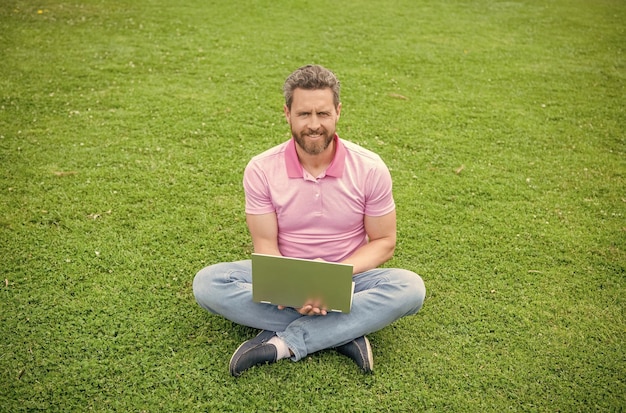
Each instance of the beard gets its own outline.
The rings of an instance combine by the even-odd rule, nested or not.
[[[292,130],[292,134],[296,142],[307,154],[312,155],[317,155],[321,153],[327,149],[334,139],[334,132],[330,133],[325,130],[315,133],[309,130],[309,131],[298,133]],[[309,140],[309,135],[317,135],[317,134],[321,135],[322,139],[317,139],[314,141]]]

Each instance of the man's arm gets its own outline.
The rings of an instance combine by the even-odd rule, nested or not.
[[[279,256],[281,255],[278,246],[278,226],[276,214],[272,212],[272,213],[256,215],[254,214],[246,214],[246,220],[253,244],[254,252],[256,253]]]
[[[254,251],[256,253],[279,256],[282,255],[278,248],[278,227],[276,213],[257,215],[247,213],[246,219],[253,243]],[[309,304],[306,304],[301,307],[296,309],[301,315],[326,315],[327,311]],[[278,308],[282,310],[286,307],[278,305]]]
[[[369,239],[368,243],[355,251],[352,255],[343,260],[344,263],[353,265],[353,273],[357,274],[377,267],[390,259],[393,255],[396,243],[396,214],[395,210],[385,215],[376,217],[366,215],[364,218],[364,226]]]

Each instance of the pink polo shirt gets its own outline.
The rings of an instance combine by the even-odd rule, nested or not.
[[[335,135],[336,151],[334,159],[325,172],[315,178],[303,169],[298,159],[293,138],[252,158],[245,169],[243,182],[246,198],[246,214],[276,213],[278,222],[278,247],[283,256],[312,259],[320,258],[333,262],[341,261],[367,242],[364,226],[364,215],[381,216],[393,211],[395,207],[392,191],[392,182],[389,170],[378,155],[353,143],[341,140]]]

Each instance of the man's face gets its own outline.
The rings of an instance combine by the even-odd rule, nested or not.
[[[294,90],[291,109],[286,106],[284,108],[285,115],[297,144],[301,148],[309,155],[318,155],[328,148],[334,137],[336,129],[336,124],[339,118],[341,107],[340,103],[337,108],[334,105],[332,90],[330,88],[315,90],[307,90],[298,88]]]

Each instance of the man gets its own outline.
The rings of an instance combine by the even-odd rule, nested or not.
[[[198,272],[193,283],[194,294],[199,305],[236,323],[263,330],[256,337],[243,343],[234,353],[229,364],[230,373],[236,377],[252,366],[273,362],[286,358],[296,361],[316,351],[332,348],[354,360],[362,371],[368,373],[373,371],[373,355],[366,334],[376,331],[404,316],[418,312],[424,302],[425,290],[422,278],[408,270],[378,267],[392,257],[396,243],[396,216],[390,173],[380,157],[372,152],[337,137],[336,127],[341,111],[339,96],[340,84],[332,72],[320,66],[310,65],[298,69],[287,78],[284,87],[285,102],[284,113],[293,138],[252,158],[245,170],[243,181],[246,199],[246,218],[255,253],[339,262],[353,265],[355,287],[351,312],[346,314],[330,312],[310,305],[292,309],[252,301],[250,260],[212,265]]]

